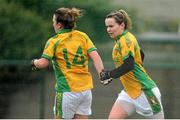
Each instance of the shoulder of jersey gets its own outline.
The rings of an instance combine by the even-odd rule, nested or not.
[[[78,33],[82,35],[88,35],[86,33],[78,30],[74,30],[75,33]]]

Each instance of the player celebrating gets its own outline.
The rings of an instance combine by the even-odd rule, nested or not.
[[[106,16],[105,23],[105,24],[107,28],[107,32],[111,38],[116,39],[112,54],[113,60],[115,63],[116,67],[117,68],[110,71],[103,71],[100,73],[101,79],[102,84],[107,84],[111,81],[107,81],[107,79],[114,78],[119,78],[120,76],[120,79],[124,88],[124,90],[122,90],[113,106],[111,111],[109,115],[109,119],[121,119],[126,118],[132,114],[135,111],[139,114],[144,116],[148,118],[153,118],[160,119],[164,118],[163,108],[161,102],[161,95],[159,90],[156,84],[155,83],[149,76],[146,72],[142,64],[143,55],[140,47],[134,35],[129,32],[131,28],[131,20],[127,13],[123,10],[118,10],[120,11],[114,11],[110,13]]]
[[[74,29],[77,21],[78,17],[82,15],[81,10],[76,8],[58,8],[55,12],[52,18],[54,30],[58,34],[48,40],[45,47],[41,58],[32,60],[32,66],[39,69],[47,67],[50,61],[52,61],[55,73],[56,83],[55,87],[56,91],[54,110],[55,118],[73,119],[87,119],[91,113],[91,109],[92,95],[91,90],[93,87],[92,77],[88,69],[88,57],[91,58],[98,73],[104,69],[101,58],[100,57],[96,50],[96,48],[88,36],[84,33],[80,31]]]

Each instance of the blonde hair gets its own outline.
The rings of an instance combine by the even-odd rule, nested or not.
[[[63,24],[64,28],[67,29],[72,29],[74,28],[78,18],[81,16],[82,16],[82,10],[81,10],[77,8],[66,8],[62,7],[62,8],[57,9],[54,14],[56,19],[56,22],[59,23]]]
[[[117,10],[110,13],[105,17],[108,18],[114,18],[118,24],[124,23],[125,25],[125,29],[131,30],[132,28],[132,23],[131,19],[127,13],[125,12],[127,11],[120,9],[122,10],[118,10],[117,12]]]

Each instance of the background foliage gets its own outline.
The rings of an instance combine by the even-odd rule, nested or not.
[[[112,10],[122,8],[113,4],[108,0],[86,0],[88,1],[80,0],[70,0],[72,1],[66,0],[26,0],[0,0],[0,18],[1,16],[0,23],[1,33],[0,50],[1,54],[3,60],[9,60],[11,59],[16,60],[20,60],[31,59],[35,57],[40,56],[44,47],[44,45],[48,38],[54,35],[54,31],[52,27],[52,15],[57,8],[62,7],[77,7],[84,10],[84,17],[80,18],[77,24],[77,28],[82,31],[86,32],[94,42],[98,43],[103,42],[108,42],[109,38],[106,33],[106,30],[104,24],[104,19],[107,13],[108,13]]]
[[[32,56],[39,55],[41,50],[44,45],[45,40],[48,38],[48,34],[50,34],[50,27],[49,23],[43,20],[40,16],[35,13],[31,12],[27,10],[22,6],[18,4],[13,3],[1,2],[0,7],[0,23],[1,33],[0,50],[2,59],[12,59],[16,60],[18,59],[22,59],[22,60],[31,58]]]
[[[169,31],[177,31],[178,20],[164,21],[159,24],[158,20],[151,20],[144,18],[140,18],[135,14],[137,13],[136,9],[127,9],[120,6],[108,0],[0,0],[0,26],[1,30],[0,35],[1,36],[0,45],[1,58],[6,60],[11,59],[16,60],[21,59],[21,60],[34,58],[36,56],[40,56],[42,52],[45,43],[48,38],[54,35],[54,31],[52,27],[52,15],[55,10],[60,7],[77,7],[84,10],[84,16],[79,20],[77,24],[77,28],[82,31],[86,32],[95,43],[101,43],[108,42],[109,38],[106,33],[104,22],[105,17],[111,10],[124,9],[128,12],[132,19],[133,23],[133,32],[137,33],[146,31],[146,28],[152,30],[156,29],[156,31],[160,31],[164,30]]]

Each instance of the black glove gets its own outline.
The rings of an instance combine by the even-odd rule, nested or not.
[[[34,64],[35,59],[31,60],[31,69],[34,71],[38,70],[38,69]]]
[[[99,73],[101,74],[99,75],[100,77],[100,82],[105,85],[109,84],[112,80],[113,78],[110,77],[110,71],[101,70],[103,71]]]

